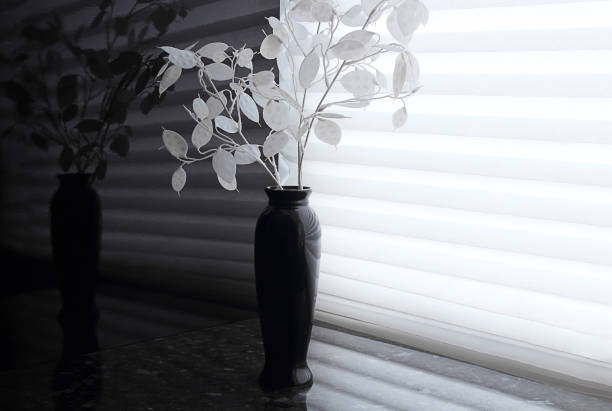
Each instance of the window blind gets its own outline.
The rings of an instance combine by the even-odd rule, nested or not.
[[[391,114],[396,107],[380,99],[364,109],[333,108],[352,119],[342,120],[343,138],[337,148],[311,140],[304,168],[304,184],[313,187],[312,203],[323,225],[323,251],[317,308],[318,319],[523,376],[545,378],[597,393],[612,392],[612,5],[612,1],[451,0],[424,0],[430,11],[429,24],[414,35],[410,48],[420,62],[422,90],[407,101],[408,123],[398,131],[391,131]],[[336,97],[343,95],[342,87],[335,89]],[[385,30],[382,18],[376,29]],[[386,74],[391,77],[392,61]]]

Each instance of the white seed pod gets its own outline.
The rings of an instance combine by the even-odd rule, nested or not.
[[[359,5],[355,5],[348,10],[342,17],[341,20],[344,25],[352,27],[356,27],[363,26],[367,18],[361,6]]]
[[[356,69],[348,73],[341,78],[340,83],[345,89],[357,97],[372,96],[375,92],[376,81],[374,75],[365,69]]]
[[[227,50],[228,46],[227,44],[220,42],[214,42],[205,45],[199,49],[198,49],[196,53],[211,60],[215,60],[215,57],[222,53],[225,54],[225,50]]]
[[[211,96],[206,102],[209,110],[209,114],[208,117],[210,118],[214,118],[218,116],[222,113],[224,112],[224,103],[223,103],[216,97]]]
[[[263,118],[266,123],[272,130],[279,131],[284,129],[288,127],[289,121],[289,112],[288,108],[285,104],[278,102],[274,101],[270,101],[264,108],[263,113]]]
[[[267,59],[275,59],[281,51],[283,43],[279,37],[273,34],[266,37],[261,43],[260,52],[263,57]]]
[[[400,128],[406,123],[407,119],[407,111],[405,107],[402,107],[394,112],[392,116],[392,122],[394,130],[396,130]]]
[[[256,73],[250,76],[250,81],[259,89],[266,89],[275,86],[275,76],[273,72],[268,70],[264,70]]]
[[[244,92],[240,94],[238,98],[239,100],[239,105],[241,112],[245,114],[247,118],[254,122],[259,122],[259,111],[255,102],[251,96]]]
[[[189,69],[194,67],[197,63],[197,59],[194,52],[187,50],[183,50],[172,47],[164,46],[161,49],[168,53],[169,62],[183,69]]]
[[[265,157],[270,157],[278,153],[286,146],[289,141],[289,136],[284,130],[279,132],[271,133],[266,139],[263,146],[263,153]]]
[[[165,71],[168,67],[170,63],[171,62],[167,61],[166,62],[160,69],[156,75],[155,79],[156,78],[160,77]]]
[[[211,140],[213,128],[212,122],[210,119],[206,119],[196,125],[193,130],[191,139],[192,143],[197,150],[200,151],[200,148],[207,144]]]
[[[215,153],[212,158],[212,163],[213,169],[218,176],[226,182],[231,182],[234,180],[236,172],[236,162],[233,155],[227,151],[222,149],[218,149]]]
[[[170,154],[175,157],[179,159],[185,158],[188,150],[188,146],[186,141],[179,133],[169,130],[164,130],[162,134],[162,138],[164,145]]]
[[[171,181],[171,185],[174,191],[178,193],[184,188],[186,182],[186,178],[187,176],[182,166],[178,168],[177,168],[172,175]]]
[[[330,48],[330,50],[335,57],[341,60],[356,60],[362,58],[366,56],[368,50],[366,46],[359,41],[349,39],[340,41]]]
[[[215,125],[222,130],[229,133],[234,133],[238,132],[239,128],[239,127],[235,120],[232,119],[225,116],[220,115],[216,117],[215,118]],[[226,181],[228,181],[227,178]]]
[[[257,161],[260,157],[260,153],[259,146],[255,144],[245,144],[238,147],[234,153],[234,157],[237,165],[245,165],[253,163]]]
[[[314,3],[314,0],[301,0],[291,9],[290,14],[291,18],[295,21],[310,22],[314,21],[311,10]]]
[[[401,53],[396,57],[393,75],[393,93],[396,97],[401,93],[403,86],[406,81],[407,71],[407,67],[405,59],[403,53]]]
[[[241,50],[237,53],[237,57],[236,61],[237,65],[243,67],[247,68],[251,68],[252,66],[252,59],[254,55],[253,50],[249,48],[246,48]]]
[[[312,83],[316,77],[319,70],[320,64],[320,60],[319,55],[317,51],[313,49],[303,60],[299,70],[299,79],[300,83],[303,88],[308,88]]]
[[[404,1],[394,10],[397,14],[397,23],[404,36],[411,36],[418,27],[420,25],[426,24],[428,20],[428,10],[419,0],[410,0],[408,1]]]
[[[320,22],[328,22],[332,20],[334,13],[332,6],[330,4],[321,2],[317,2],[312,4],[311,9],[311,14],[314,20]]]
[[[159,95],[160,95],[175,83],[180,77],[182,70],[179,66],[171,65],[164,73],[161,79],[159,86]]]
[[[225,64],[215,62],[205,66],[205,71],[208,76],[213,80],[218,81],[224,81],[232,79],[234,75],[233,71],[230,67]]]
[[[353,40],[357,41],[361,43],[365,46],[371,46],[376,43],[378,38],[374,32],[366,30],[355,30],[348,33],[341,38],[338,42],[341,42],[347,40]]]
[[[204,100],[199,97],[198,97],[193,100],[192,108],[193,107],[194,112],[199,119],[204,119],[208,117],[209,113],[209,109],[207,105],[204,101]]]
[[[233,191],[237,190],[237,181],[235,177],[230,181],[232,182],[228,182],[224,180],[218,174],[218,180],[220,184],[224,189],[229,191]]]
[[[420,66],[417,59],[412,53],[406,51],[402,53],[406,64],[406,81],[413,85],[417,85],[420,75]]]
[[[315,135],[322,141],[328,144],[336,146],[340,142],[342,133],[339,125],[335,122],[330,120],[326,120],[318,119],[315,124],[314,129]]]

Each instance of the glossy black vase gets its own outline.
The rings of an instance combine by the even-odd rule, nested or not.
[[[321,231],[317,216],[308,205],[308,199],[311,193],[310,187],[299,190],[295,187],[288,186],[283,191],[275,187],[267,187],[266,192],[270,202],[257,221],[255,241],[255,272],[259,314],[265,354],[265,366],[259,377],[260,386],[265,390],[272,390],[293,387],[307,387],[312,385],[312,374],[307,363],[307,354],[311,333],[317,289],[320,253],[321,253]]]
[[[91,174],[64,174],[58,176],[60,184],[51,201],[50,217],[51,221],[51,237],[56,273],[62,301],[62,305],[58,318],[64,337],[62,358],[69,358],[84,353],[95,351],[99,349],[96,330],[99,315],[95,300],[100,250],[102,220],[100,198],[90,183]]]

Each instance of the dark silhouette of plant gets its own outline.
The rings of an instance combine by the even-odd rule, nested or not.
[[[2,132],[2,136],[14,135],[29,140],[40,149],[47,150],[52,143],[62,147],[58,162],[64,172],[72,170],[79,172],[93,171],[93,179],[104,179],[107,167],[107,150],[123,157],[128,153],[132,129],[125,123],[129,108],[140,99],[140,109],[145,115],[162,99],[154,88],[158,71],[166,63],[162,54],[146,54],[141,50],[151,50],[157,39],[166,32],[170,24],[187,13],[183,5],[177,1],[149,0],[137,0],[130,4],[116,0],[101,0],[92,13],[92,20],[72,30],[65,29],[62,17],[54,15],[41,25],[24,24],[19,28],[23,41],[10,57],[1,57],[0,62],[13,71],[13,78],[2,83],[1,93],[14,102],[16,110],[13,124]],[[90,47],[96,38],[101,41],[98,47]],[[121,14],[118,9],[127,10]]]

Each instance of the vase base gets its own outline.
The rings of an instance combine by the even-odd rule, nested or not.
[[[265,391],[272,391],[284,389],[307,389],[311,387],[313,383],[313,376],[311,371],[307,364],[288,370],[280,370],[268,368],[264,368],[259,377],[259,386]]]

